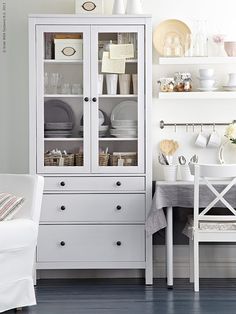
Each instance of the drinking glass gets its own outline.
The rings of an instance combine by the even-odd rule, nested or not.
[[[47,94],[49,93],[49,73],[45,72],[44,75],[44,93]]]
[[[52,94],[58,94],[60,90],[61,86],[62,76],[58,73],[51,73],[50,83],[51,83]]]

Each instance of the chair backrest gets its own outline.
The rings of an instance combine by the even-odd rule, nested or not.
[[[191,169],[194,175],[194,227],[197,228],[199,220],[212,221],[229,221],[236,220],[236,210],[229,203],[224,197],[227,192],[236,184],[236,164],[222,165],[202,164],[195,164]],[[200,183],[205,183],[206,187],[215,195],[215,199],[206,207],[200,212],[199,205],[199,197]],[[209,215],[209,212],[220,200],[229,211],[231,215]],[[223,190],[219,193],[214,186],[214,182],[210,181],[215,179],[216,181],[228,179],[225,182]]]
[[[0,174],[0,192],[8,192],[14,194],[18,196],[23,196],[25,200],[22,207],[19,212],[15,216],[15,218],[27,218],[32,220],[37,223],[39,222],[41,207],[43,191],[44,182],[44,178],[40,176],[36,175],[30,175]]]

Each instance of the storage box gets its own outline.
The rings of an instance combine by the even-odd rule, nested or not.
[[[83,58],[83,40],[81,39],[54,39],[55,49],[55,59],[58,60],[82,60]]]
[[[75,0],[75,13],[78,14],[84,13],[87,14],[103,14],[103,0],[94,0],[90,1],[86,0]]]

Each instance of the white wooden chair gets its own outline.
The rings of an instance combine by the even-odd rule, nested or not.
[[[226,199],[224,198],[226,193],[236,184],[236,164],[226,165],[198,165],[200,164],[192,166],[192,172],[194,175],[194,210],[192,232],[192,237],[190,237],[190,282],[192,278],[194,282],[194,291],[199,292],[199,242],[236,242],[236,211]],[[200,183],[205,183],[207,188],[209,188],[215,196],[215,198],[207,207],[202,210],[199,209],[199,187]],[[220,201],[229,211],[229,215],[214,215],[214,206]],[[214,183],[208,180],[225,180],[226,178],[224,190],[219,193],[214,186]],[[208,214],[211,209],[212,214]]]

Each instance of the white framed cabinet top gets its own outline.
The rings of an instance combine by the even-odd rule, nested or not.
[[[30,166],[31,172],[52,175],[67,174],[71,175],[90,174],[94,175],[107,174],[146,174],[150,160],[150,131],[151,83],[151,18],[145,15],[131,16],[95,16],[73,15],[30,15],[29,20],[30,80]]]

